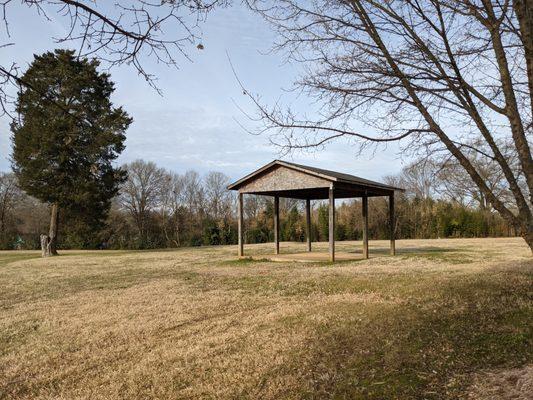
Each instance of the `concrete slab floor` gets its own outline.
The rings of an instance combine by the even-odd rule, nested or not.
[[[331,260],[328,252],[304,252],[302,253],[282,254],[272,255],[264,254],[260,255],[244,256],[240,258],[247,259],[263,260],[267,259],[272,261],[283,262],[291,261],[298,262],[321,261],[328,262]],[[335,261],[341,261],[362,260],[363,258],[362,253],[339,252],[335,252]]]

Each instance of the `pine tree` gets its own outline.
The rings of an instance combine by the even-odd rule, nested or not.
[[[69,210],[69,214],[78,212],[93,221],[101,222],[109,210],[111,198],[116,195],[119,185],[125,180],[125,172],[111,164],[124,149],[125,132],[132,120],[121,107],[113,107],[110,97],[115,88],[109,74],[98,72],[99,61],[93,59],[77,58],[71,50],[56,50],[36,56],[21,79],[24,83],[19,91],[16,106],[19,118],[12,123],[13,143],[12,167],[23,190],[51,206],[51,217],[49,234],[43,249],[43,255],[56,255],[59,209]]]

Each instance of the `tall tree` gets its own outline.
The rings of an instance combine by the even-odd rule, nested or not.
[[[0,243],[2,243],[5,239],[8,218],[10,213],[15,207],[18,201],[21,199],[22,195],[17,183],[16,177],[11,173],[0,173]]]
[[[468,174],[455,158],[448,158],[444,163],[438,164],[440,168],[434,171],[439,184],[437,190],[442,195],[447,198],[477,205],[480,209],[487,210],[492,210],[491,204],[484,192],[474,183]],[[465,152],[486,184],[495,195],[499,199],[511,209],[515,209],[512,193],[510,192],[508,184],[502,171],[497,165],[473,150],[465,149]],[[518,182],[523,186],[522,190],[526,192],[525,181]],[[510,158],[510,165],[514,163],[516,168],[516,156],[514,160]]]
[[[160,211],[162,219],[162,228],[167,242],[177,247],[181,247],[182,226],[185,215],[185,208],[183,204],[184,190],[184,177],[178,173],[169,172],[169,181],[162,187]]]
[[[45,255],[57,254],[58,215],[60,208],[67,208],[71,211],[90,210],[97,219],[104,218],[109,208],[112,197],[116,195],[119,184],[125,179],[125,173],[111,164],[124,148],[125,132],[132,120],[122,108],[113,106],[110,98],[115,88],[109,75],[98,71],[99,61],[76,57],[73,50],[57,50],[37,56],[22,77],[32,87],[21,86],[15,107],[19,117],[10,124],[13,135],[13,169],[23,190],[51,206],[50,226]]]
[[[202,181],[198,172],[189,169],[183,176],[183,188],[184,202],[190,216],[197,215],[200,219],[204,217],[205,206],[205,189],[202,184]],[[191,224],[193,224],[192,219],[190,220]]]
[[[123,166],[127,172],[128,178],[124,183],[120,191],[120,201],[122,205],[130,214],[133,219],[138,231],[141,246],[145,247],[147,239],[147,228],[150,212],[161,205],[163,198],[164,188],[171,183],[172,178],[164,169],[159,167],[154,162],[146,162],[142,160],[137,160]]]
[[[230,181],[229,177],[220,172],[212,171],[205,176],[204,181],[207,210],[210,217],[217,220],[223,217],[229,216],[231,209],[231,194],[226,188]]]
[[[281,38],[278,48],[286,50],[290,60],[305,63],[304,74],[296,83],[298,89],[316,99],[320,107],[317,113],[320,117],[314,121],[291,110],[281,108],[278,102],[273,109],[259,102],[259,97],[245,90],[255,103],[267,127],[275,129],[281,144],[290,149],[318,147],[341,137],[355,141],[364,146],[402,141],[403,150],[424,153],[446,153],[455,159],[486,199],[520,234],[533,250],[533,165],[531,152],[533,77],[533,14],[530,1],[453,0],[388,0],[351,0],[320,2],[289,0],[276,2],[249,0],[250,6],[259,12],[278,29]],[[488,184],[472,159],[472,151],[494,165],[503,175],[514,203],[509,206]],[[355,119],[367,124],[368,133],[354,129]],[[516,156],[518,163],[510,162]]]

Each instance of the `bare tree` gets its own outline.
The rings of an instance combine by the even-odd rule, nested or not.
[[[419,199],[424,200],[432,198],[435,193],[438,180],[437,174],[438,166],[431,160],[422,159],[424,160],[418,160],[410,164],[403,168],[398,181],[398,186],[406,189],[407,194]]]
[[[440,195],[452,200],[459,200],[460,204],[475,205],[484,210],[490,211],[492,208],[491,204],[484,192],[474,183],[468,174],[455,158],[448,158],[439,165],[439,169],[434,172],[439,184],[435,189]],[[465,152],[487,185],[494,194],[499,199],[510,209],[515,213],[516,209],[514,200],[502,170],[491,160],[486,158],[471,150],[466,149]],[[511,166],[517,161],[515,156],[515,160],[510,159]],[[518,183],[525,187],[525,183],[523,180]],[[527,188],[523,187],[522,191],[527,192]]]
[[[184,202],[188,212],[192,215],[203,214],[205,210],[205,193],[200,176],[196,171],[192,170],[187,170],[183,177]]]
[[[455,158],[446,155],[439,157],[422,157],[416,159],[405,167],[399,175],[396,183],[398,187],[405,188],[407,196],[413,196],[420,199],[439,198],[446,199],[464,206],[476,206],[480,209],[490,211],[492,208],[485,195],[474,183],[466,171]],[[463,150],[492,192],[508,207],[515,212],[515,205],[512,194],[509,190],[505,177],[496,163],[491,159],[481,156],[480,153],[469,148]],[[517,165],[517,157],[510,156],[508,161],[514,170],[518,170]],[[470,147],[483,148],[483,143],[475,143]],[[519,182],[523,185],[523,180]],[[524,191],[528,190],[524,187]]]
[[[77,50],[80,56],[95,57],[111,66],[126,64],[133,66],[141,76],[147,80],[150,85],[157,89],[155,76],[145,69],[143,61],[147,58],[172,66],[177,66],[177,54],[189,59],[187,47],[199,41],[199,24],[204,21],[209,11],[218,6],[223,6],[228,2],[224,0],[165,0],[152,2],[147,0],[133,0],[127,3],[92,0],[0,0],[0,10],[4,25],[5,39],[0,44],[0,51],[16,43],[16,38],[11,37],[10,24],[23,24],[24,20],[14,21],[10,19],[12,7],[24,7],[40,16],[45,22],[59,20],[66,23],[68,34],[55,40],[60,43],[68,43]],[[6,84],[29,86],[19,77],[19,67],[14,63],[6,60],[0,64],[0,105],[5,113],[8,109],[7,105],[11,100],[6,89]],[[200,42],[198,48],[204,48]]]
[[[257,220],[261,209],[265,208],[266,202],[270,200],[263,196],[251,195],[247,195],[249,196],[244,196],[244,200],[243,211],[246,221],[252,221]],[[247,228],[245,225],[245,229]]]
[[[205,215],[205,193],[200,176],[196,171],[188,170],[183,176],[183,201],[186,211],[186,216],[185,223],[187,227],[187,230],[192,237],[201,235],[201,227],[198,223],[198,221],[202,221]]]
[[[146,239],[146,230],[150,212],[159,207],[161,203],[163,188],[169,184],[170,178],[165,170],[156,166],[154,162],[146,162],[142,160],[137,160],[123,166],[129,176],[121,188],[119,197],[121,205],[129,212],[134,221],[141,239],[142,240]]]
[[[184,221],[184,192],[185,180],[183,176],[175,173],[169,173],[168,183],[162,187],[162,193],[161,204],[160,211],[161,209],[163,230],[167,242],[174,244],[177,247],[181,246],[181,237],[182,225]]]
[[[210,217],[217,220],[224,217],[228,217],[231,213],[231,208],[232,204],[231,199],[231,194],[226,188],[230,182],[229,177],[222,173],[212,171],[207,174],[204,179],[204,183],[207,206],[207,211]]]
[[[317,101],[319,118],[312,120],[276,103],[274,107],[266,107],[258,97],[243,88],[255,104],[266,129],[274,129],[273,141],[290,150],[320,147],[335,139],[348,138],[360,144],[361,148],[401,140],[403,150],[428,154],[447,154],[455,159],[491,205],[519,232],[533,250],[533,167],[531,148],[533,79],[533,6],[526,0],[427,0],[394,0],[386,1],[368,0],[310,1],[284,0],[276,2],[251,0],[247,3],[274,25],[281,37],[276,49],[285,50],[289,60],[303,63],[305,72],[294,87]],[[514,203],[513,208],[506,204],[488,184],[472,159],[473,153],[492,161],[503,174]],[[367,123],[369,134],[352,130],[354,119]],[[518,158],[517,170],[509,160],[514,154]],[[482,148],[471,143],[484,143]]]
[[[7,221],[10,213],[15,207],[18,201],[22,200],[23,192],[18,187],[16,178],[13,173],[0,173],[0,239],[3,239],[6,232]]]

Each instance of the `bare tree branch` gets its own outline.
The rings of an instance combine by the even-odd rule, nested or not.
[[[270,22],[280,37],[273,50],[284,52],[288,61],[301,63],[304,71],[292,88],[318,106],[312,113],[320,118],[310,118],[285,106],[281,100],[270,106],[265,105],[259,96],[244,88],[257,112],[255,119],[261,121],[264,131],[268,131],[285,150],[320,148],[325,144],[341,138],[354,138],[360,149],[403,139],[402,149],[422,154],[446,154],[458,163],[482,195],[508,222],[516,227],[533,248],[532,185],[532,168],[530,144],[526,137],[526,130],[531,130],[533,116],[530,84],[533,80],[533,67],[526,55],[531,26],[525,17],[532,14],[523,1],[459,0],[393,0],[384,2],[375,0],[347,0],[335,2],[315,2],[284,0],[275,3],[265,0],[248,0],[248,5]],[[478,158],[491,165],[491,170],[503,179],[514,200],[510,203],[500,197],[502,192],[489,184]],[[354,132],[353,125],[367,125],[369,132]]]
[[[45,20],[53,13],[59,18],[67,22],[68,34],[55,40],[60,43],[68,43],[77,50],[80,57],[96,57],[110,67],[121,65],[131,65],[156,91],[161,92],[157,84],[157,78],[145,68],[145,60],[150,59],[172,67],[178,67],[178,56],[189,59],[187,48],[199,40],[199,24],[205,20],[208,12],[216,7],[228,5],[229,0],[165,0],[153,2],[148,0],[133,0],[127,6],[120,2],[111,3],[100,0],[22,0],[18,6],[33,10]],[[18,78],[18,68],[14,63],[11,68],[4,64],[0,72],[0,105],[5,114],[12,100],[6,93],[10,83],[23,84]],[[1,15],[5,30],[9,38],[9,9],[16,4],[11,0],[4,0],[0,2]]]

